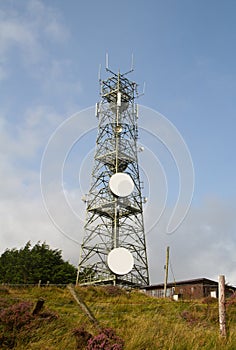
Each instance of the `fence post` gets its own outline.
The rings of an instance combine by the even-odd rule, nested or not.
[[[39,314],[39,313],[43,307],[45,300],[43,298],[39,298],[36,304],[32,314],[35,315]]]
[[[77,295],[72,285],[67,285],[67,287],[69,290],[71,294],[75,300],[82,310],[87,316],[92,323],[100,330],[101,329],[99,323],[87,305],[82,299],[79,295]]]
[[[220,334],[223,337],[227,336],[226,335],[226,316],[225,297],[225,277],[224,275],[220,275],[219,278],[218,289],[219,297],[218,295],[219,305],[219,316]]]

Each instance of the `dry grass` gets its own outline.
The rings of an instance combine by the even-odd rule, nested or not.
[[[208,304],[198,301],[187,302],[181,301],[177,302],[149,297],[139,292],[130,292],[118,291],[101,287],[89,287],[85,288],[79,287],[77,291],[87,304],[100,323],[101,327],[112,327],[118,335],[125,340],[125,350],[154,350],[158,349],[179,350],[195,350],[199,349],[212,350],[236,350],[236,303],[231,303],[227,308],[227,318],[228,336],[225,340],[219,337],[218,314],[217,302]],[[58,314],[59,318],[36,318],[28,325],[22,328],[13,334],[8,333],[8,337],[15,336],[15,350],[26,349],[33,350],[42,349],[55,350],[76,349],[76,340],[72,333],[75,328],[83,326],[89,333],[96,334],[96,331],[75,302],[67,289],[51,287],[25,289],[9,289],[9,293],[5,292],[0,295],[3,306],[18,301],[30,301],[34,303],[41,297],[45,299],[45,307],[49,312]],[[5,326],[0,324],[0,335],[6,334]]]

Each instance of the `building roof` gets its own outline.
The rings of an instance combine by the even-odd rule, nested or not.
[[[182,285],[186,285],[201,284],[214,286],[218,286],[218,282],[215,281],[210,279],[204,278],[196,278],[198,279],[193,279],[180,281],[172,282],[167,283],[167,288],[169,288]],[[164,288],[164,283],[159,284],[151,285],[143,287],[143,289],[149,290],[152,289],[159,289]],[[236,291],[236,287],[231,286],[227,286],[229,287]]]

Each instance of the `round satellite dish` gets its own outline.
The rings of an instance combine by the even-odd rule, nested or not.
[[[128,249],[121,247],[117,248],[115,248],[109,252],[107,260],[108,266],[112,272],[118,275],[124,275],[128,273],[132,270],[134,264],[134,260],[132,255]]]
[[[117,173],[113,175],[112,175],[109,182],[109,187],[110,189],[113,193],[114,194],[119,197],[124,197],[128,196],[132,193],[134,188],[134,184],[132,179],[128,174],[124,173]]]

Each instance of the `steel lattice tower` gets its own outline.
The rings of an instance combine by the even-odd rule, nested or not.
[[[82,242],[77,281],[81,284],[103,284],[107,283],[137,286],[149,284],[149,278],[143,218],[143,201],[139,171],[137,150],[138,128],[137,122],[138,116],[135,98],[138,97],[137,84],[126,78],[126,74],[115,73],[106,68],[111,76],[106,80],[100,80],[101,90],[101,100],[96,106],[96,115],[98,119],[98,130],[90,190],[86,197],[86,220],[84,228],[85,234]],[[132,254],[134,261],[133,269],[125,275],[116,275],[108,268],[107,257],[110,251],[118,247],[124,247]],[[133,191],[129,196],[123,197],[116,196],[109,188],[109,180],[115,173],[124,173],[129,175],[133,181],[134,185]]]

